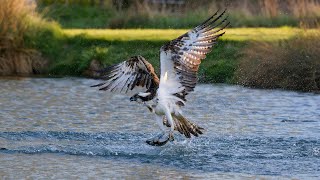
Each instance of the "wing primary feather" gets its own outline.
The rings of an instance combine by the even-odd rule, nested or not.
[[[122,87],[120,91],[121,92],[123,92],[124,88],[127,86],[128,82],[130,79],[130,77],[128,77],[126,81]]]
[[[106,86],[99,89],[100,90],[104,91],[108,90],[111,85],[111,83]]]
[[[183,101],[188,93],[189,92],[193,91],[196,84],[198,80],[197,76],[197,72],[200,64],[202,60],[206,58],[206,54],[210,52],[213,46],[217,43],[217,39],[226,32],[218,33],[218,32],[224,29],[231,23],[227,21],[228,17],[229,16],[225,16],[227,10],[226,8],[223,12],[219,13],[219,10],[213,15],[207,19],[202,23],[193,29],[173,40],[161,47],[161,51],[167,52],[172,55],[169,57],[164,56],[164,59],[161,59],[161,63],[167,63],[167,58],[170,58],[173,62],[173,67],[176,76],[171,78],[175,77],[178,81],[175,88],[179,89],[177,96],[170,98],[175,101],[178,106],[182,106],[185,101]],[[193,129],[188,129],[188,127],[183,126],[179,127],[184,131],[183,128],[186,128],[186,131],[193,134],[199,134]],[[178,86],[184,87],[181,90],[182,94],[180,95],[180,90]],[[178,103],[180,98],[183,102],[182,104]],[[161,73],[168,71],[161,69]],[[163,66],[169,68],[171,67]],[[160,87],[161,89],[161,82]],[[161,74],[163,76],[165,75]]]
[[[147,88],[147,90],[151,92],[155,95],[154,91],[158,90],[159,84],[159,79],[155,73],[152,66],[144,57],[140,56],[134,56],[129,59],[120,63],[110,66],[99,71],[101,74],[101,78],[105,79],[105,82],[94,85],[90,87],[100,87],[99,90],[115,92],[123,92],[128,93],[128,91],[133,90],[135,87],[140,86],[143,88]],[[151,83],[153,88],[150,91]],[[148,97],[152,99],[154,97]]]
[[[114,84],[114,85],[110,91],[113,92],[117,91],[119,86],[119,84],[120,86],[122,82],[125,81],[125,77],[124,79],[122,75],[121,77],[118,77],[115,83],[116,83],[118,84]]]
[[[207,28],[206,27],[210,26],[212,24],[222,17],[225,13],[227,9],[225,9],[221,14],[209,23],[208,22],[205,26],[201,26],[202,31],[203,30]]]
[[[214,14],[202,23],[195,28],[201,28],[199,27],[203,26],[209,22],[212,18],[218,14],[219,10],[219,8]]]
[[[227,23],[222,27],[217,30],[212,32],[212,33],[216,33],[224,29],[231,24],[230,23],[229,21],[228,23]],[[225,32],[222,34],[223,35]]]
[[[224,23],[226,21],[223,21],[221,22],[217,25],[213,27],[212,27],[207,31],[202,34],[210,34],[208,33],[212,34],[216,33],[224,29],[231,24],[229,23],[231,22],[227,22],[225,25],[218,29],[214,31],[210,31]]]
[[[116,65],[112,65],[106,68],[99,70],[98,70],[95,72],[102,73],[107,72],[111,70],[115,67],[119,65],[120,64],[114,64]]]
[[[229,18],[229,15],[226,15],[219,23],[213,26],[214,28],[219,26]],[[211,24],[209,25],[213,25],[216,21],[217,23],[218,19],[215,21],[211,22]],[[220,18],[221,18],[223,14],[221,14]]]
[[[107,83],[105,83],[104,81],[104,83],[100,83],[95,85],[89,86],[92,87],[97,87],[102,86]]]
[[[132,79],[133,81],[135,77],[135,75],[131,75],[129,78],[129,83],[127,85],[126,94],[130,89],[131,91],[131,88],[133,85]]]
[[[118,87],[123,80],[122,81],[123,74],[119,75],[121,74],[116,74],[116,76],[112,84],[112,86],[110,86],[110,91],[113,92],[116,90],[117,90]]]
[[[135,86],[137,82],[137,75],[135,75],[134,78],[134,80],[132,84],[131,85],[130,91],[131,89],[132,91]]]
[[[212,35],[205,38],[201,39],[198,41],[196,42],[208,42],[208,40],[210,44],[212,42],[215,40],[220,36],[222,35],[219,34],[215,34],[217,35]]]

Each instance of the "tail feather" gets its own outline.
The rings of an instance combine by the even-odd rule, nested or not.
[[[173,117],[175,123],[175,127],[180,133],[185,135],[187,138],[191,138],[190,129],[185,123],[181,123],[178,119],[174,117],[174,119]]]
[[[187,137],[187,138],[191,138],[191,134],[197,137],[200,135],[198,134],[203,134],[202,130],[204,130],[204,128],[200,127],[195,124],[191,122],[181,115],[177,115],[173,114],[172,116],[175,124],[175,130],[176,130]],[[170,125],[165,117],[163,120],[163,124],[167,126],[168,127],[170,127]]]

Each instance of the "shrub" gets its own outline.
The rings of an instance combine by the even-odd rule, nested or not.
[[[33,11],[33,8],[30,6],[25,6],[25,4],[18,0],[2,0],[0,8],[0,74],[5,75],[13,73],[18,73],[28,71],[25,66],[30,66],[30,59],[35,53],[33,50],[24,48],[24,33],[27,29],[28,25],[26,22],[27,14]],[[17,66],[20,66],[19,71]]]
[[[2,0],[0,8],[0,75],[11,75],[36,74],[44,70],[48,61],[44,59],[40,51],[38,51],[33,47],[43,40],[35,37],[42,36],[47,32],[53,32],[53,28],[60,29],[56,24],[45,22],[36,12],[36,6],[31,1],[23,0]]]
[[[292,90],[309,91],[316,91],[320,92],[320,31],[312,31],[314,32],[303,33],[292,39],[284,41],[274,42],[255,42],[248,46],[244,51],[244,55],[240,62],[235,74],[235,79],[238,84],[252,87],[265,88],[279,88]]]

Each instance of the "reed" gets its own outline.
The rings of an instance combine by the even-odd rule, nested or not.
[[[31,4],[26,1],[14,0],[2,0],[0,8],[0,71],[0,75],[23,74],[27,74],[32,73],[35,69],[34,59],[38,59],[39,53],[32,49],[26,47],[24,37],[28,30],[29,24],[29,18],[35,14],[35,5]]]
[[[43,20],[36,10],[36,4],[29,0],[1,0],[0,13],[0,75],[26,75],[42,73],[47,66],[48,62],[47,58],[44,58],[42,50],[50,45],[54,41],[49,41],[42,43],[50,37],[49,32],[54,34],[54,28],[57,32],[58,25]],[[45,33],[47,38],[43,38]]]

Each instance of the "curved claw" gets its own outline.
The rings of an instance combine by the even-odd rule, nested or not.
[[[169,139],[172,143],[174,140],[174,138],[173,133],[169,133]]]
[[[168,141],[174,141],[174,138],[172,133],[167,134],[163,133],[164,134],[161,134],[153,138],[147,140],[146,143],[152,146],[161,146],[165,145]]]

